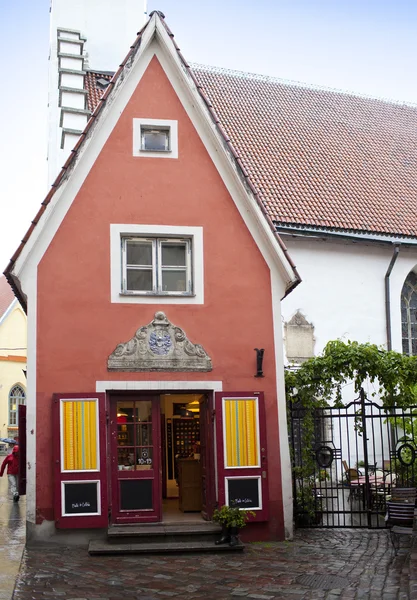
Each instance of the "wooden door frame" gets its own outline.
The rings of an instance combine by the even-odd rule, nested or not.
[[[216,479],[217,475],[216,462],[217,458],[216,453],[215,405],[215,392],[219,390],[218,386],[214,385],[212,389],[199,389],[196,381],[196,389],[184,387],[184,389],[176,387],[170,388],[167,386],[159,390],[150,390],[143,388],[133,390],[111,389],[106,390],[106,404],[107,426],[106,436],[107,440],[107,460],[109,511],[109,522],[114,524],[114,512],[112,490],[113,492],[112,469],[111,438],[110,409],[111,401],[112,397],[119,396],[158,396],[166,394],[204,394],[207,399],[210,417],[210,421],[211,447],[209,453],[210,469],[210,483],[207,495],[209,499],[211,510],[207,511],[210,518],[217,504],[216,487]],[[161,480],[160,491],[161,510],[162,512],[162,482]],[[161,512],[161,522],[163,517]]]
[[[214,395],[212,391],[204,392],[205,400],[207,404],[208,419],[206,436],[206,447],[208,450],[206,457],[208,463],[207,474],[206,497],[206,512],[202,511],[202,515],[205,520],[211,520],[213,512],[216,507],[216,490],[215,486],[216,472],[215,468],[216,460],[215,452],[216,446],[215,442]],[[211,443],[207,443],[208,440]]]
[[[138,391],[109,391],[106,395],[108,400],[107,407],[107,443],[108,459],[107,463],[108,467],[109,497],[111,501],[109,509],[109,522],[114,525],[119,520],[117,506],[117,497],[118,491],[116,487],[119,480],[115,471],[114,465],[117,458],[113,453],[114,445],[112,438],[112,403],[123,398],[127,400],[158,398],[158,415],[160,418],[160,405],[159,401],[160,393],[154,391],[149,393],[144,390]],[[154,501],[155,511],[159,519],[155,521],[154,515],[148,519],[144,513],[140,521],[136,518],[132,517],[131,522],[127,516],[126,524],[137,524],[149,522],[162,522],[162,504],[161,471],[162,459],[161,455],[160,424],[160,419],[159,417],[155,427],[154,436],[156,431],[158,435],[158,444],[154,446],[154,452],[157,448],[158,460],[156,471],[154,475],[153,490],[157,492],[154,496],[155,501],[157,498],[157,505]]]

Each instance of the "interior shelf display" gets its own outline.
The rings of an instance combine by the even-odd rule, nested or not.
[[[196,451],[196,446],[199,445],[200,439],[200,424],[199,419],[181,418],[173,418],[173,430],[174,452],[175,459],[188,458]],[[175,465],[175,478],[178,479],[178,474],[177,459]]]

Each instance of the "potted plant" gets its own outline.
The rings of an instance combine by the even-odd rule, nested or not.
[[[249,516],[255,516],[254,511],[243,510],[236,506],[230,506],[224,505],[219,509],[215,509],[213,516],[213,521],[219,523],[222,528],[221,538],[215,542],[216,545],[228,543],[231,546],[236,546],[239,542],[238,537],[238,533],[241,528],[245,526]]]

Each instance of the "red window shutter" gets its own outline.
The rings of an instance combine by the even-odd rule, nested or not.
[[[103,528],[108,526],[108,492],[107,487],[105,394],[100,393],[53,394],[54,450],[54,468],[55,475],[54,488],[55,522],[57,528]]]
[[[218,500],[219,508],[223,505],[234,505],[254,512],[255,516],[249,520],[258,521],[268,521],[269,505],[266,436],[265,410],[263,394],[258,392],[246,392],[230,393],[216,392],[216,427],[218,490]]]

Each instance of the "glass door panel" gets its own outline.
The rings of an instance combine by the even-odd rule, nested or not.
[[[160,418],[159,397],[138,397],[133,398],[116,397],[112,399],[111,410],[112,454],[113,473],[112,478],[113,488],[112,492],[114,512],[112,520],[116,523],[152,522],[161,520],[160,473],[160,441],[159,422]]]

